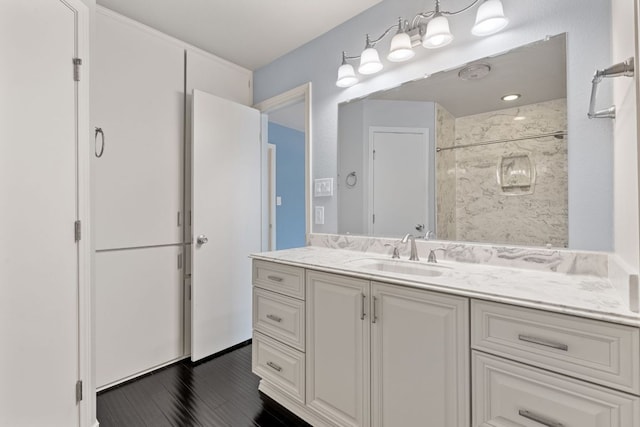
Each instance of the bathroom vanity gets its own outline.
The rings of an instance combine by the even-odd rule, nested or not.
[[[387,254],[309,246],[303,248],[253,255],[253,371],[261,377],[260,390],[315,426],[547,427],[630,427],[640,425],[640,315],[631,311],[606,277],[447,261],[434,263],[394,260]]]

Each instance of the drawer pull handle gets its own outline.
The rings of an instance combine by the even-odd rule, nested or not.
[[[282,322],[282,318],[278,316],[271,314],[266,315],[267,318],[279,323]]]
[[[364,320],[365,316],[365,299],[366,297],[364,293],[362,293],[361,296],[361,314],[360,319],[363,320]]]
[[[533,413],[527,410],[520,409],[518,412],[519,415],[523,417],[543,425],[549,427],[565,427],[562,423],[552,420],[544,416]]]
[[[564,351],[568,351],[568,345],[554,342],[545,339],[524,335],[521,334],[517,336],[519,340],[536,344],[556,349]]]
[[[278,282],[282,282],[283,280],[283,278],[276,276],[270,275],[266,277],[272,281]]]
[[[377,315],[377,311],[376,307],[377,303],[377,297],[374,296],[373,299],[373,308],[372,323],[376,323],[378,318]]]
[[[269,360],[266,364],[273,369],[278,372],[281,372],[283,368],[274,363],[270,361]]]

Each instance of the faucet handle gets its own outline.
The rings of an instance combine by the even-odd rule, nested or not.
[[[446,249],[444,248],[437,248],[429,250],[429,253],[427,262],[433,263],[437,263],[436,251],[441,250],[446,256]]]
[[[388,243],[383,246],[389,247],[393,246],[392,259],[399,259],[400,257],[398,246],[396,245],[388,244]]]

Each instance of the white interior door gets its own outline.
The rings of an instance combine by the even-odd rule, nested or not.
[[[192,319],[191,360],[196,361],[251,338],[252,319],[251,272],[250,253],[261,251],[261,174],[260,115],[257,110],[194,89],[192,111],[192,228],[193,232],[192,255]]]
[[[384,128],[372,127],[370,131],[370,176],[370,210],[372,215],[368,222],[373,236],[398,236],[408,233],[414,232],[417,224],[428,225],[428,129],[392,128]]]
[[[73,58],[78,57],[88,15],[86,7],[78,1],[29,0],[31,1],[0,1],[0,49],[3,57],[0,72],[0,213],[0,334],[2,340],[0,355],[0,426],[78,426],[80,406],[76,403],[75,386],[79,376],[79,296],[80,276],[84,271],[79,262],[84,256],[74,238],[74,223],[83,209],[79,202],[80,186],[86,182],[78,166],[84,162],[78,142],[88,143],[80,99],[85,87],[74,80]]]

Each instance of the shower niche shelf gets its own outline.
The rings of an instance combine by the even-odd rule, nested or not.
[[[528,153],[516,153],[502,156],[497,168],[497,181],[501,188],[503,194],[508,195],[523,195],[532,194],[534,190],[536,173],[534,164]]]

